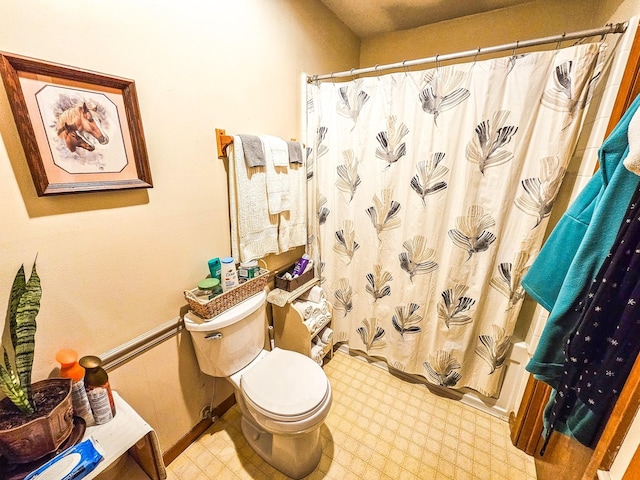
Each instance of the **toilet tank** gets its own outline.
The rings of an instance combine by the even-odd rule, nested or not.
[[[184,318],[185,328],[190,332],[199,365],[202,372],[215,377],[228,377],[248,365],[264,348],[266,331],[266,292],[263,291],[241,302],[213,318],[205,320],[191,312],[187,313]]]

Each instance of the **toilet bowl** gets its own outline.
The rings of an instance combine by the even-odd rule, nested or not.
[[[184,316],[185,327],[191,334],[199,366],[203,372],[213,376],[227,378],[234,387],[235,395],[242,417],[241,423],[242,431],[249,445],[269,464],[292,478],[301,478],[312,472],[317,466],[321,457],[320,428],[329,412],[332,401],[332,390],[326,374],[318,364],[308,357],[299,353],[278,348],[268,351],[263,349],[266,332],[266,292],[255,295],[211,319],[203,319],[190,312]]]

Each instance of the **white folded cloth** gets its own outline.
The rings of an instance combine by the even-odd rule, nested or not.
[[[323,352],[323,347],[322,347],[318,345],[314,345],[311,349],[310,355],[312,359],[319,363],[320,364],[322,364]]]
[[[279,219],[279,228],[278,241],[281,252],[285,252],[295,247],[305,245],[307,241],[307,190],[306,167],[304,164],[299,164],[295,163],[290,165],[288,169],[289,207],[286,211],[281,211]]]
[[[269,135],[262,135],[260,138],[263,144],[265,156],[266,170],[266,188],[269,212],[272,214],[278,214],[291,208],[291,204],[289,178],[289,164],[288,160],[289,156],[287,143],[283,139]]]
[[[318,336],[320,338],[321,342],[325,344],[326,345],[330,344],[333,336],[333,331],[330,327],[325,327]]]
[[[302,300],[309,301],[315,303],[320,303],[325,297],[322,287],[316,285],[299,297]]]

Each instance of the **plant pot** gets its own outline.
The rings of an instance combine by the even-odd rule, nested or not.
[[[34,399],[50,387],[66,390],[66,396],[46,415],[34,418],[22,425],[4,430],[0,429],[0,453],[10,463],[27,463],[38,459],[57,450],[60,445],[68,438],[73,429],[73,409],[71,393],[72,383],[71,378],[50,378],[32,384]],[[0,410],[17,409],[6,397],[0,404]]]

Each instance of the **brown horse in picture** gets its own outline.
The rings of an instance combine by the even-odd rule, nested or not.
[[[58,133],[59,137],[64,141],[67,147],[71,152],[75,152],[77,148],[82,148],[92,152],[95,148],[91,143],[87,142],[81,134],[73,127],[67,124],[66,123]]]
[[[58,117],[56,121],[56,127],[58,136],[64,140],[70,151],[74,152],[79,147],[91,151],[95,149],[88,136],[89,135],[95,138],[100,144],[104,145],[109,142],[109,138],[104,129],[101,123],[101,118],[97,111],[97,107],[90,109],[85,102],[80,106],[72,107],[62,112]]]

